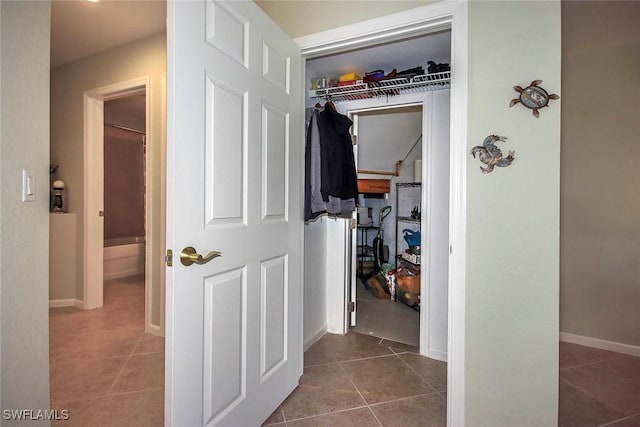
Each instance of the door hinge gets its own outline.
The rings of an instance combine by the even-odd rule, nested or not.
[[[349,308],[348,306],[349,312],[350,313],[356,312],[355,311],[355,302],[349,302]]]
[[[357,146],[357,135],[352,135],[352,144],[353,146]]]
[[[351,218],[349,223],[349,227],[352,231],[353,230],[357,228],[357,220],[355,218]]]
[[[173,263],[173,252],[171,249],[167,249],[166,253],[165,260],[167,267],[172,267]]]

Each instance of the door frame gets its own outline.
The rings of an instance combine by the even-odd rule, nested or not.
[[[344,111],[354,122],[354,129],[357,129],[354,118],[365,112],[396,110],[408,107],[419,107],[421,111],[421,157],[422,163],[421,212],[426,212],[422,216],[420,224],[422,232],[422,259],[429,265],[431,258],[431,244],[426,244],[426,236],[431,236],[432,215],[430,215],[431,209],[431,195],[433,181],[430,177],[432,172],[431,164],[432,158],[431,153],[432,139],[430,135],[432,103],[429,92],[395,96],[392,100],[384,101],[374,98],[356,101],[349,101],[344,103]],[[419,342],[420,354],[442,361],[446,361],[446,353],[428,348],[431,325],[430,318],[430,303],[421,306],[419,317]],[[431,281],[427,274],[422,274],[420,282],[421,295],[430,295],[430,287]],[[351,241],[346,241],[348,250],[352,255],[352,259],[355,259],[356,248]],[[397,208],[391,212],[397,215]],[[350,274],[350,280],[353,280],[354,274]],[[395,260],[390,259],[390,263],[395,264]],[[395,200],[390,201],[392,207]],[[361,143],[358,138],[358,143],[355,148]]]
[[[145,131],[147,142],[145,169],[145,331],[157,335],[159,327],[151,324],[152,289],[150,285],[152,250],[155,239],[152,232],[152,224],[155,219],[151,203],[153,184],[151,162],[155,148],[153,143],[154,139],[151,124],[151,76],[145,76],[93,89],[84,92],[84,136],[83,141],[84,157],[83,172],[84,176],[83,233],[83,297],[82,308],[88,310],[103,307],[103,250],[104,238],[103,227],[104,219],[97,213],[104,210],[104,101],[145,93]]]
[[[448,356],[447,373],[448,379],[447,426],[465,425],[465,318],[466,286],[466,190],[467,148],[468,51],[468,2],[461,0],[446,0],[438,3],[327,31],[300,37],[295,40],[302,48],[303,59],[309,59],[343,51],[428,33],[442,29],[451,29],[451,61],[452,65],[450,119],[450,211],[449,226],[450,246],[449,269],[448,324]]]

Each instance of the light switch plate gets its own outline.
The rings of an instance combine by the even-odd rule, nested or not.
[[[23,169],[22,172],[22,201],[25,202],[35,201],[36,197],[35,188],[35,173],[29,170]]]

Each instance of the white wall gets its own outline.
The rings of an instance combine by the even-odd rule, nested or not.
[[[147,166],[152,176],[153,188],[147,191],[151,199],[154,222],[151,232],[156,236],[164,235],[164,226],[161,214],[165,201],[162,189],[164,161],[162,157],[164,150],[161,146],[162,125],[161,108],[162,74],[166,72],[166,36],[162,33],[76,61],[61,66],[51,70],[51,162],[60,165],[57,175],[66,185],[67,204],[69,211],[78,214],[78,279],[83,277],[82,261],[83,251],[83,96],[85,91],[146,76],[151,77],[151,127],[146,145],[152,149],[147,152]],[[150,261],[152,276],[148,280],[152,287],[152,300],[157,303],[151,309],[151,322],[155,325],[160,325],[162,308],[160,303],[164,286],[163,245],[156,244]],[[79,280],[74,295],[64,295],[59,298],[83,298],[83,280]]]
[[[561,258],[560,330],[566,333],[636,346],[640,351],[640,309],[640,199],[638,189],[640,174],[637,161],[640,156],[638,108],[640,93],[640,2],[595,1],[591,2],[563,2],[563,54],[562,170],[561,179]],[[602,80],[607,84],[592,84]]]
[[[48,295],[48,247],[49,217],[48,213],[49,149],[49,62],[50,2],[23,2],[1,1],[0,6],[0,113],[0,164],[0,260],[0,364],[1,368],[0,393],[1,409],[49,409]],[[36,176],[36,201],[25,203],[21,201],[21,172],[23,168],[33,170]],[[17,425],[24,426],[36,425],[35,422],[3,422],[3,426]],[[40,422],[39,426],[49,424]]]
[[[304,297],[303,316],[304,340],[305,348],[326,332],[327,327],[326,316],[326,306],[327,296],[326,291],[327,269],[326,251],[327,239],[326,228],[324,224],[325,218],[319,218],[315,221],[304,225],[304,253],[305,257],[304,280],[304,288],[303,293]]]
[[[534,79],[543,79],[543,87],[562,96],[560,85],[561,40],[560,1],[471,1],[469,5],[469,43],[468,150],[481,143],[488,134],[506,135],[510,140],[499,146],[516,151],[513,166],[485,175],[479,171],[479,161],[468,157],[467,181],[466,350],[466,425],[471,426],[551,426],[557,424],[558,391],[559,263],[560,101],[554,101],[535,118],[529,110],[519,105],[509,108],[509,101],[516,96],[513,85],[526,85]]]

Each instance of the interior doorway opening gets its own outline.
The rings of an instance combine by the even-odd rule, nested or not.
[[[150,263],[144,261],[151,259],[152,237],[149,233],[152,218],[150,204],[150,197],[145,196],[151,185],[146,159],[146,142],[149,137],[150,125],[150,79],[146,77],[99,88],[85,92],[84,113],[85,130],[84,147],[84,192],[84,275],[83,279],[84,301],[83,309],[91,309],[101,307],[104,301],[104,280],[130,274],[143,273],[145,278],[145,331],[155,333],[157,329],[152,327],[150,317],[151,313],[152,295],[149,279]],[[105,135],[118,137],[133,144],[138,142],[137,150],[139,157],[137,161],[142,168],[142,176],[137,173],[138,189],[142,188],[145,195],[137,203],[137,212],[143,216],[142,224],[138,219],[136,228],[142,232],[143,236],[125,236],[138,241],[120,241],[122,248],[105,250],[105,226],[113,228],[114,224],[106,223],[105,186]],[[138,111],[136,118],[120,118],[120,113],[134,108]],[[115,256],[115,260],[109,259],[105,260],[105,255],[115,251],[120,253]],[[121,178],[122,172],[116,164],[112,174]],[[131,229],[131,224],[125,220],[113,222],[124,222],[121,228],[127,230]],[[119,212],[113,212],[110,219],[117,219]],[[118,208],[116,203],[113,208],[131,210],[131,206]],[[109,241],[121,238],[107,235]],[[131,203],[130,194],[124,203]],[[144,139],[140,131],[144,125]],[[116,236],[123,231],[116,231]],[[118,121],[123,124],[111,122]]]
[[[420,246],[412,240],[419,239],[421,213],[426,211],[426,201],[421,197],[422,151],[422,105],[409,105],[385,109],[366,110],[351,114],[357,139],[354,151],[357,162],[359,190],[359,204],[355,239],[349,239],[351,253],[355,252],[355,264],[350,266],[355,273],[351,275],[351,301],[355,301],[355,315],[350,316],[351,331],[419,347],[420,343]],[[402,236],[412,236],[411,248]],[[412,259],[402,254],[415,253]],[[398,275],[404,287],[398,287]]]
[[[448,359],[449,325],[450,252],[452,231],[449,225],[454,223],[456,212],[452,199],[453,178],[451,165],[455,166],[452,135],[451,100],[449,64],[453,63],[453,31],[449,24],[442,23],[418,32],[383,40],[378,39],[347,48],[343,46],[328,48],[323,55],[313,54],[306,60],[306,70],[310,88],[306,103],[307,108],[318,102],[333,101],[339,112],[353,119],[357,143],[356,152],[366,150],[367,136],[362,134],[362,122],[393,116],[395,112],[412,109],[422,119],[412,124],[421,130],[410,136],[400,136],[407,123],[379,127],[371,133],[374,139],[387,130],[386,147],[399,138],[408,140],[406,153],[380,152],[377,159],[388,164],[358,166],[362,181],[384,182],[382,191],[392,212],[382,233],[378,232],[380,202],[360,194],[360,207],[371,208],[370,230],[358,229],[356,216],[349,222],[328,218],[324,226],[316,221],[305,226],[305,258],[315,262],[305,262],[305,289],[326,286],[327,332],[344,334],[357,322],[358,310],[356,272],[363,257],[374,265],[377,257],[382,259],[376,270],[394,271],[403,255],[416,263],[412,269],[402,268],[403,291],[400,299],[416,309],[420,306],[419,345],[421,354],[443,361]],[[356,81],[335,87],[312,88],[325,83],[322,76],[353,75]],[[384,76],[381,81],[361,88],[357,76],[367,76],[368,70],[381,71]],[[402,201],[394,200],[398,181],[394,176],[401,169],[411,177],[403,180]],[[316,320],[316,304],[305,305],[305,320]],[[414,159],[404,158],[419,139],[422,152]],[[305,342],[312,342],[319,335],[317,326],[307,328],[310,333],[305,332]],[[422,161],[420,183],[413,175],[414,163],[419,157]],[[399,204],[403,209],[399,216],[415,221],[396,225],[395,214]],[[323,275],[315,263],[317,258],[332,266]],[[421,243],[408,245],[404,238],[405,233],[414,235]],[[357,246],[370,248],[369,257],[358,256]],[[417,257],[430,266],[419,275]],[[372,270],[359,272],[360,278],[367,279]],[[368,209],[363,209],[362,216],[369,217]],[[375,238],[380,251],[373,250]],[[372,284],[365,282],[360,286],[370,288]],[[364,190],[359,192],[371,196],[371,191]],[[393,173],[384,177],[380,171]],[[443,67],[434,70],[433,64]],[[380,280],[385,287],[383,275]],[[404,253],[411,249],[415,253]]]
[[[142,92],[124,97],[106,101],[104,105],[104,251],[103,279],[108,280],[144,274],[145,268],[145,207],[146,191],[145,180],[146,158],[146,95]]]

